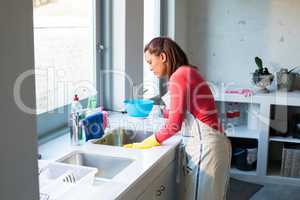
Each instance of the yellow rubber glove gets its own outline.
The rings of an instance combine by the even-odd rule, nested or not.
[[[141,142],[139,143],[135,143],[124,145],[123,147],[129,148],[142,149],[146,149],[151,148],[155,146],[159,146],[161,144],[156,140],[155,135],[152,135]]]

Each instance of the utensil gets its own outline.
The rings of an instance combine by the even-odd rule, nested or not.
[[[68,171],[62,179],[63,182],[71,183],[75,183],[76,181],[76,179],[74,173],[72,171]]]
[[[145,89],[143,92],[144,95],[148,90],[149,89]]]
[[[137,90],[139,86],[137,85],[133,85],[132,88],[132,92],[131,90],[132,94],[131,95],[131,99],[133,99],[142,98],[138,95]],[[144,89],[142,92],[142,97],[148,90],[148,89]]]

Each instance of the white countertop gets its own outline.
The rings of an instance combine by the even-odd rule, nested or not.
[[[133,149],[128,149],[120,147],[104,145],[98,145],[87,143],[81,146],[71,146],[70,141],[69,134],[66,134],[47,143],[39,146],[39,151],[42,155],[43,159],[52,160],[56,160],[66,155],[72,151],[77,150],[115,157],[129,158],[134,160],[131,164],[107,182],[97,182],[93,185],[86,185],[79,190],[68,193],[62,198],[65,200],[69,199],[76,200],[82,199],[86,200],[107,199],[130,199],[135,198],[127,195],[126,193],[132,188],[137,186],[141,179],[144,185],[150,184],[153,180],[143,179],[147,174],[147,177],[155,177],[174,159],[175,151],[175,147],[181,142],[181,135],[176,135],[167,140],[160,146],[145,150]],[[125,114],[113,113],[109,113],[109,125],[108,130],[121,127],[133,130],[157,131],[160,127],[164,125],[164,119],[160,118],[154,118],[138,119],[129,117]],[[136,195],[141,192],[137,188]],[[141,190],[143,189],[141,185]]]

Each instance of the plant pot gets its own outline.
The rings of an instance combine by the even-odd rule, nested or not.
[[[289,73],[284,71],[280,71],[276,73],[277,79],[277,89],[283,91],[292,91],[293,89],[294,82],[296,75],[296,73]]]
[[[272,74],[266,75],[262,75],[253,73],[252,77],[252,81],[256,86],[258,89],[258,91],[256,92],[263,93],[268,93],[269,91],[267,90],[267,86],[271,85],[272,81],[273,81],[274,77]]]
[[[298,73],[296,73],[294,79],[292,89],[295,90],[300,90],[300,74]]]

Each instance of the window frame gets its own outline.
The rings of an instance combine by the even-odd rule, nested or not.
[[[104,82],[100,72],[104,69],[105,62],[109,61],[111,56],[110,52],[106,47],[110,41],[109,36],[111,31],[110,26],[111,14],[111,5],[110,0],[93,0],[94,8],[94,15],[93,19],[94,29],[94,51],[96,80],[95,80],[97,95],[96,94],[97,102],[97,106],[102,105],[103,103],[103,98],[100,92],[105,90]],[[58,136],[68,132],[68,118],[70,110],[70,104],[66,104],[66,105],[59,107],[47,112],[37,114],[37,127],[38,141],[40,144],[46,142],[55,136]],[[87,98],[80,101],[84,108],[87,104]]]

